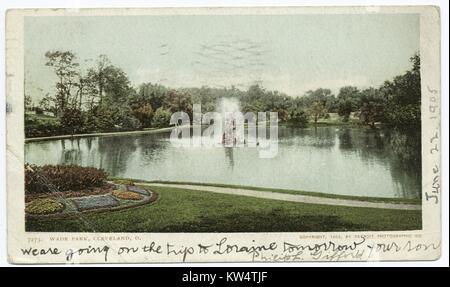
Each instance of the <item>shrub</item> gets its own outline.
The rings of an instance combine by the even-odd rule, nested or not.
[[[49,185],[53,186],[59,191],[74,191],[102,186],[105,182],[107,175],[103,170],[91,167],[82,167],[74,165],[46,165],[41,167],[33,166],[29,169],[25,169],[25,191],[29,193],[41,193],[55,191],[51,189]]]
[[[45,199],[38,199],[34,200],[27,204],[25,209],[26,213],[36,215],[40,215],[57,213],[63,211],[65,207],[64,204],[61,203],[56,200],[48,198],[43,198]]]
[[[306,113],[302,110],[295,110],[297,111],[293,111],[290,116],[289,123],[295,126],[302,127],[306,126],[306,125],[308,122],[308,117]]]
[[[62,125],[66,132],[72,135],[79,133],[83,130],[83,121],[84,121],[82,112],[80,109],[72,108],[66,108],[63,112],[63,113],[60,120]]]
[[[169,111],[165,110],[162,107],[157,109],[153,117],[152,124],[154,127],[158,128],[169,127],[170,123],[171,114]]]
[[[141,123],[138,119],[133,116],[128,115],[124,115],[121,119],[121,125],[122,129],[127,130],[135,130],[143,128]]]
[[[153,116],[153,110],[151,105],[147,103],[143,105],[136,105],[133,110],[133,113],[134,117],[138,119],[143,127],[150,127]]]
[[[128,191],[114,190],[112,193],[112,195],[120,199],[131,200],[138,200],[142,199],[142,196],[140,194],[133,192]]]

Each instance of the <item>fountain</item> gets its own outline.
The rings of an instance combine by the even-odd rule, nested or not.
[[[239,128],[238,124],[244,124],[237,118],[240,110],[239,100],[232,98],[221,98],[219,103],[218,110],[222,117],[222,125],[224,128],[222,136],[222,144],[227,147],[234,146],[242,141],[237,130]]]

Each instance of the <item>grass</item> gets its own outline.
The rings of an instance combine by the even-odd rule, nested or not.
[[[241,185],[220,184],[214,183],[198,183],[194,182],[172,181],[166,181],[158,180],[150,181],[134,179],[124,178],[113,178],[112,180],[118,183],[121,181],[126,181],[152,183],[170,184],[189,185],[209,186],[252,190],[261,191],[282,193],[300,195],[321,197],[339,199],[354,200],[370,202],[383,202],[387,203],[410,204],[421,204],[421,199],[397,198],[369,197],[359,196],[353,196],[330,194],[314,192],[286,189],[256,187]]]
[[[63,232],[208,232],[312,232],[335,231],[362,231],[417,230],[421,229],[421,211],[411,211],[333,206],[286,202],[224,194],[220,194],[166,187],[152,187],[160,196],[159,200],[153,204],[126,210],[96,214],[83,215],[83,220],[71,219],[48,220],[44,219],[26,219],[26,231]],[[83,222],[89,222],[88,226]]]

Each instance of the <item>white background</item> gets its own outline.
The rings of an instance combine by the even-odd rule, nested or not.
[[[340,5],[344,6],[381,5],[433,5],[440,6],[441,16],[441,70],[442,126],[442,201],[442,255],[439,260],[428,262],[379,262],[315,263],[257,263],[257,267],[270,266],[367,266],[449,266],[449,224],[448,220],[449,214],[449,183],[448,179],[449,169],[448,157],[449,145],[448,139],[449,109],[449,61],[448,57],[449,47],[449,8],[448,1],[444,0],[412,1],[397,1],[381,0],[375,1],[362,0],[356,1],[326,1],[322,0],[310,1],[289,1],[285,0],[279,1],[241,1],[235,0],[221,1],[189,0],[149,1],[87,0],[82,1],[70,0],[63,1],[53,0],[3,0],[0,5],[1,11],[0,31],[2,43],[0,62],[1,71],[0,90],[0,123],[0,235],[0,266],[12,266],[7,262],[6,247],[6,180],[5,153],[6,149],[5,142],[5,73],[5,13],[7,9],[16,8],[61,8],[128,7],[196,7],[213,6],[217,7],[252,6],[335,6]],[[250,263],[241,263],[237,264],[227,263],[203,264],[152,264],[156,266],[250,266],[255,265]]]

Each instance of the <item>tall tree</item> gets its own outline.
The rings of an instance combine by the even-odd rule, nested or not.
[[[415,126],[420,125],[421,119],[421,86],[420,63],[420,56],[417,52],[410,60],[412,64],[412,68],[404,74],[399,76],[395,77],[393,81],[386,81],[384,85],[380,89],[386,99],[385,116],[385,122],[391,125],[400,126]]]
[[[368,124],[372,127],[375,127],[375,123],[379,121],[383,120],[384,107],[385,103],[381,93],[379,89],[370,88],[361,91],[361,101],[360,114],[360,118],[364,123]]]
[[[94,86],[95,88],[91,87],[91,90],[96,92],[97,94],[97,99],[100,104],[102,103],[104,91],[107,79],[107,76],[105,71],[111,64],[111,63],[107,56],[102,54],[98,58],[96,62],[96,66],[92,68],[89,69],[88,72],[87,76],[89,80]]]
[[[360,92],[357,87],[349,86],[345,86],[340,89],[337,98],[337,104],[338,114],[343,117],[343,121],[348,121],[350,116],[351,112],[357,111],[360,107]]]
[[[308,110],[310,115],[313,119],[315,124],[317,123],[319,118],[324,117],[327,112],[326,108],[323,103],[319,101],[316,101],[312,103]]]
[[[171,112],[171,113],[180,112],[184,112],[188,114],[191,119],[192,119],[193,112],[193,108],[191,99],[189,94],[173,90],[172,90],[167,93],[167,94],[165,98],[163,106],[165,110],[167,110]]]
[[[45,55],[47,59],[46,66],[49,66],[53,68],[55,72],[58,79],[56,85],[56,90],[57,90],[55,99],[56,105],[56,113],[61,116],[66,107],[70,104],[71,100],[72,89],[74,89],[75,79],[78,74],[78,70],[77,69],[79,65],[76,61],[76,58],[73,52],[67,51],[53,51],[55,52],[48,51]]]

